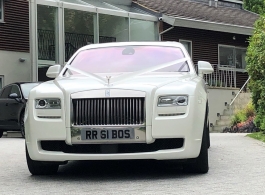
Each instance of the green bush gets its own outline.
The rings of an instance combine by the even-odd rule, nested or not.
[[[231,125],[233,125],[233,126],[239,123],[247,121],[248,118],[249,120],[249,117],[254,117],[255,115],[254,107],[252,103],[250,101],[246,106],[246,107],[240,110],[237,110],[233,116],[232,115],[231,121]]]
[[[246,116],[246,118],[253,117],[255,116],[255,112],[254,105],[253,106],[252,102],[249,102],[245,108],[243,109]]]
[[[265,3],[264,0],[244,0],[243,3],[244,9],[254,12],[258,14],[264,14],[265,12],[265,5],[264,7]]]
[[[251,77],[250,81],[248,86],[252,93],[252,99],[256,114],[255,121],[254,119],[255,124],[261,131],[265,131],[265,17],[261,16],[255,23],[255,27],[253,35],[250,37],[249,41],[249,45],[247,49],[247,57],[246,55],[247,69],[248,73]]]
[[[246,121],[247,119],[246,115],[243,110],[240,110],[236,112],[233,116],[231,120],[231,124],[234,125],[238,124],[238,123]]]

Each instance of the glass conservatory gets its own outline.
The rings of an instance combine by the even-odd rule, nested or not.
[[[31,50],[33,69],[32,75],[34,80],[44,81],[48,79],[46,75],[47,68],[51,65],[58,64],[64,65],[73,54],[76,51],[81,47],[90,44],[112,42],[135,41],[158,41],[158,28],[157,17],[149,14],[131,5],[130,0],[107,0],[103,1],[95,0],[30,0],[30,22]]]

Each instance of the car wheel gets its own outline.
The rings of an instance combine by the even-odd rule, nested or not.
[[[206,131],[207,135],[207,143],[209,149],[210,147],[210,130],[209,126],[210,128],[209,123],[209,117],[208,119],[209,115],[209,111],[208,102],[207,103],[206,109],[206,113],[205,117],[207,120],[207,128],[206,126],[207,133]]]
[[[210,148],[210,143],[211,145],[210,140],[210,136],[209,125],[209,121],[207,124],[207,142],[208,146],[207,144],[208,148]]]
[[[207,173],[209,169],[208,160],[208,147],[209,141],[208,143],[207,128],[207,124],[205,120],[203,135],[202,138],[201,148],[199,156],[196,158],[194,163],[187,164],[183,165],[183,170],[186,172],[199,173],[203,173],[201,174]]]
[[[27,146],[26,149],[26,157],[28,168],[31,174],[34,175],[49,175],[56,174],[58,170],[59,166],[59,164],[48,164],[44,162],[40,161],[36,161],[31,159],[28,153]]]
[[[3,135],[3,130],[0,130],[0,139]]]
[[[24,118],[24,112],[23,112],[20,117],[20,129],[22,137],[25,138],[25,131]]]

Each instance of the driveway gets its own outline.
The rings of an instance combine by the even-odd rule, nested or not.
[[[21,138],[0,138],[0,163],[1,167],[0,176],[0,194],[25,194],[29,195],[42,194],[124,194],[166,194],[174,194],[179,195],[186,194],[207,195],[230,194],[237,195],[246,194],[253,195],[257,194],[261,195],[265,193],[265,144],[247,137],[243,134],[225,134],[211,133],[211,148],[209,149],[210,167],[209,173],[204,175],[188,174],[184,173],[172,163],[161,163],[154,161],[124,161],[98,162],[71,162],[65,166],[61,166],[57,175],[51,176],[31,176],[27,169],[24,147],[24,140]]]

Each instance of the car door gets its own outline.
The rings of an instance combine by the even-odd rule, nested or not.
[[[22,102],[18,102],[20,101],[14,99],[8,98],[7,104],[7,108],[9,116],[8,115],[8,120],[10,120],[10,124],[12,127],[13,128],[19,128],[20,115],[22,108],[23,110],[24,104]],[[11,89],[10,94],[15,93],[20,97],[22,97],[22,95],[19,86],[17,84],[13,84]]]
[[[9,123],[10,121],[8,119],[8,106],[7,106],[9,101],[8,97],[11,91],[12,86],[10,85],[5,87],[4,87],[1,92],[0,97],[0,129],[7,129],[10,124]]]

